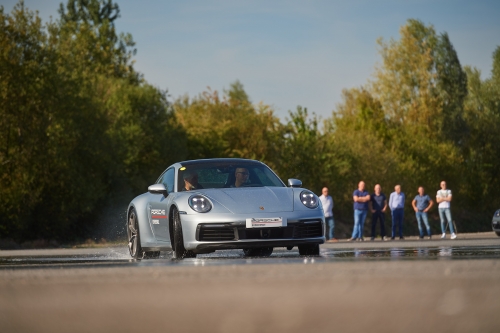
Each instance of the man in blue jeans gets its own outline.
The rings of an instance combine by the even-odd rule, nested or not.
[[[422,226],[422,221],[423,219],[428,235],[428,239],[431,239],[431,232],[429,224],[428,219],[427,213],[433,205],[433,201],[429,196],[425,194],[425,189],[421,185],[418,189],[419,194],[415,196],[414,200],[412,201],[412,205],[415,212],[419,230],[420,239],[424,239],[424,234]]]
[[[322,194],[319,198],[321,202],[324,211],[325,221],[328,228],[327,233],[328,237],[327,238],[327,242],[335,242],[339,241],[334,237],[334,222],[333,211],[332,211],[334,204],[333,200],[331,196],[329,196],[329,192],[327,187],[322,188]]]
[[[452,200],[452,195],[451,190],[447,189],[446,182],[442,181],[440,184],[441,188],[437,193],[436,198],[438,205],[439,214],[441,222],[442,235],[441,237],[443,240],[446,236],[446,231],[445,222],[447,219],[447,222],[450,227],[451,239],[456,239],[457,237],[455,233],[454,226],[451,215],[450,204]]]
[[[396,233],[396,226],[399,230],[399,239],[404,240],[402,229],[403,227],[404,208],[405,198],[405,194],[401,190],[401,186],[396,184],[395,188],[395,192],[391,193],[389,201],[389,208],[391,209],[392,221],[392,234],[391,239],[394,240]]]
[[[364,225],[368,210],[368,203],[370,199],[370,195],[365,189],[365,183],[361,180],[358,185],[358,189],[353,192],[354,210],[354,227],[353,232],[351,238],[347,241],[353,241],[357,239],[361,241],[364,241],[363,235]]]

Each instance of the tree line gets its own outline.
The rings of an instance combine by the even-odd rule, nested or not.
[[[346,230],[352,225],[352,194],[359,180],[364,180],[371,190],[376,183],[381,184],[386,195],[399,183],[411,199],[418,186],[424,186],[432,197],[444,178],[454,193],[452,208],[459,231],[489,230],[491,215],[498,207],[500,192],[500,47],[493,53],[493,69],[489,78],[483,80],[478,69],[461,65],[448,35],[436,32],[432,26],[412,19],[402,26],[399,40],[378,41],[381,63],[375,69],[374,77],[361,87],[343,90],[341,102],[334,108],[331,118],[321,119],[299,105],[284,122],[276,116],[272,107],[263,103],[253,103],[240,82],[233,82],[227,92],[205,91],[196,96],[182,96],[170,102],[167,92],[150,84],[134,68],[134,42],[131,35],[116,32],[114,24],[120,13],[119,6],[111,0],[70,0],[60,7],[57,20],[45,23],[21,1],[8,14],[0,8],[0,238],[73,240],[91,236],[99,226],[99,219],[109,206],[123,207],[135,195],[143,192],[168,165],[179,160],[218,157],[241,157],[261,160],[274,169],[282,179],[300,178],[305,186],[319,193],[323,186],[329,186],[335,202],[334,212],[339,225]],[[411,205],[407,202],[406,221],[414,220]],[[124,222],[124,213],[109,216],[112,221]],[[409,224],[409,232],[417,228]]]

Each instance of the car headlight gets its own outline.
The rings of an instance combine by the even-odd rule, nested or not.
[[[189,206],[195,211],[201,213],[205,213],[210,211],[212,207],[212,206],[208,199],[205,197],[201,195],[191,195],[193,196],[189,197],[188,202]]]
[[[306,190],[305,190],[300,193],[300,199],[303,204],[307,207],[313,209],[318,207],[318,199],[315,194],[310,191]]]

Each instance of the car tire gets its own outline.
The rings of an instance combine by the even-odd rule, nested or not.
[[[500,237],[500,231],[495,231],[496,235]]]
[[[192,251],[185,250],[183,239],[182,226],[180,216],[178,210],[174,208],[173,213],[173,237],[174,241],[173,248],[173,258],[177,259],[190,258],[195,258],[196,254]]]
[[[299,252],[300,255],[311,256],[319,256],[320,251],[319,248],[319,244],[316,244],[312,245],[309,244],[305,245],[300,245],[298,246]]]
[[[160,251],[144,251],[141,246],[140,236],[139,225],[137,214],[134,208],[132,208],[129,213],[128,217],[127,226],[127,230],[129,253],[133,259],[155,259],[160,257]]]
[[[260,247],[258,248],[254,248],[244,249],[243,251],[245,256],[248,257],[270,257],[273,251],[273,247]]]

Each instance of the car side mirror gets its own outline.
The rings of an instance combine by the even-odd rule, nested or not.
[[[168,192],[164,184],[153,184],[148,187],[148,191],[152,194],[162,194],[166,197],[168,196]]]
[[[293,188],[298,188],[302,187],[302,182],[300,180],[296,179],[288,179],[288,185]]]

